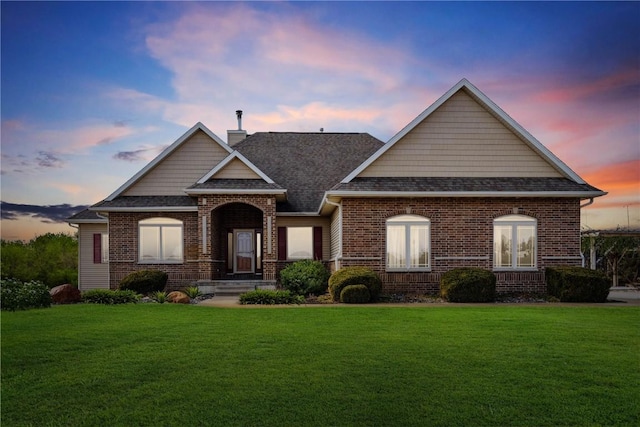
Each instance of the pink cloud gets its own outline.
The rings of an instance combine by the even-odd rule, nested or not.
[[[556,87],[540,92],[534,96],[534,100],[546,103],[566,103],[578,101],[582,101],[586,98],[598,95],[602,95],[620,89],[639,84],[637,69],[629,69],[623,70],[615,74],[602,77],[596,80],[592,80],[586,83],[582,82],[569,82],[560,87]]]
[[[258,10],[245,5],[192,6],[174,21],[148,27],[146,41],[150,54],[173,73],[172,83],[177,99],[164,103],[159,100],[150,100],[142,94],[129,94],[162,109],[164,118],[186,126],[198,121],[233,125],[233,111],[239,108],[248,110],[247,127],[253,116],[256,124],[282,122],[287,114],[280,106],[305,114],[312,106],[321,103],[333,104],[336,99],[340,100],[340,109],[349,116],[362,115],[361,110],[388,109],[395,104],[410,104],[415,96],[393,90],[407,84],[407,66],[414,63],[413,57],[399,45],[368,39],[348,30],[338,28],[328,31],[308,16],[289,13],[288,6],[283,4],[278,12]],[[339,117],[328,109],[317,109],[319,120],[330,128]],[[218,136],[224,133],[224,128],[213,129]]]
[[[102,145],[108,145],[118,140],[134,134],[135,130],[128,126],[115,126],[111,123],[101,123],[83,126],[74,129],[64,130],[45,130],[37,132],[35,136],[37,140],[55,142],[59,152],[66,153],[75,153],[79,150],[87,149]]]

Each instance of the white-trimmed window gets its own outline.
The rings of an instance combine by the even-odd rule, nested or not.
[[[386,223],[386,260],[387,270],[428,270],[430,267],[430,222],[427,218],[416,215],[399,215],[388,219]]]
[[[156,217],[139,221],[139,261],[143,263],[177,263],[183,261],[183,222],[175,219],[162,217]]]
[[[494,269],[505,270],[530,270],[536,268],[537,248],[537,223],[536,219],[528,216],[520,215],[507,215],[494,219]]]

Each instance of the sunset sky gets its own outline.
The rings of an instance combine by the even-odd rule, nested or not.
[[[46,232],[73,232],[63,218],[105,198],[199,120],[225,141],[227,129],[236,129],[235,109],[244,109],[243,126],[249,133],[261,131],[292,131],[367,132],[385,142],[463,77],[476,86],[590,184],[610,193],[582,211],[582,225],[597,229],[623,227],[640,228],[640,2],[608,3],[360,2],[1,2],[1,239],[29,239]]]

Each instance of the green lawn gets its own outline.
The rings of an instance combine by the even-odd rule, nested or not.
[[[115,425],[362,426],[384,425],[473,426],[638,425],[640,410],[640,308],[614,306],[462,306],[354,307],[220,308],[176,305],[141,304],[122,306],[77,305],[2,314],[2,346],[1,423],[3,427],[28,425],[111,426]]]

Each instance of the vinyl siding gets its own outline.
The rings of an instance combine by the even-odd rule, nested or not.
[[[557,177],[563,176],[500,121],[486,110],[468,94],[461,90],[455,94],[361,173],[360,177]]]
[[[94,263],[93,242],[93,236],[97,233],[107,233],[108,229],[107,224],[79,224],[79,264],[79,274],[78,278],[79,282],[79,290],[84,291],[92,289],[109,289],[109,267],[107,263]]]
[[[322,258],[325,260],[329,259],[331,248],[330,223],[329,218],[325,217],[287,217],[277,216],[277,227],[316,227],[320,226],[323,228],[322,249]]]
[[[122,195],[126,196],[163,195],[184,195],[184,189],[192,185],[228,155],[226,151],[202,131],[198,131],[178,148],[144,176]]]
[[[331,222],[330,226],[331,230],[330,237],[330,259],[333,259],[340,255],[340,242],[341,224],[341,220],[340,209],[335,209],[331,217]]]
[[[260,179],[259,175],[253,171],[240,160],[236,158],[228,164],[221,170],[213,176],[213,179]]]

